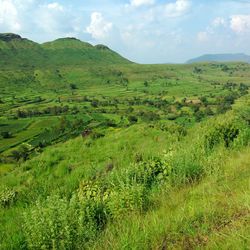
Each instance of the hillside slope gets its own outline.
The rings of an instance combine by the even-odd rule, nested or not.
[[[249,194],[247,190],[249,183],[249,145],[250,141],[249,118],[249,95],[236,102],[232,111],[195,125],[183,135],[177,126],[162,130],[161,124],[156,123],[135,125],[128,128],[109,128],[104,136],[80,137],[47,149],[40,155],[21,164],[11,172],[1,176],[0,238],[0,249],[20,249],[21,247],[31,249],[81,249],[85,248],[96,249],[169,249],[195,249],[205,247],[217,249],[245,249],[249,244]]]
[[[64,38],[58,39],[52,42],[45,43],[41,45],[15,34],[5,33],[0,35],[0,63],[1,67],[48,67],[52,65],[55,66],[76,65],[99,64],[125,64],[130,62],[104,45],[94,46],[74,38]]]

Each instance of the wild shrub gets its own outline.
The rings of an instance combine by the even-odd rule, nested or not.
[[[8,207],[12,204],[13,204],[17,197],[17,193],[13,190],[7,188],[3,189],[0,193],[0,206],[4,207]]]
[[[57,196],[47,197],[46,201],[37,201],[34,207],[31,208],[29,212],[24,213],[24,223],[23,227],[28,249],[82,249],[85,243],[96,236],[96,229],[90,221],[86,219],[86,211],[82,206],[76,196],[73,196],[71,200],[69,201],[64,198],[61,198]]]
[[[101,184],[100,182],[90,181],[85,181],[80,184],[78,191],[78,196],[84,210],[85,220],[86,223],[93,223],[97,230],[103,229],[103,228],[109,219],[116,219],[121,217],[125,215],[130,212],[141,212],[146,209],[148,202],[148,196],[146,188],[144,185],[136,184],[138,183],[120,185],[105,187],[105,184]]]
[[[159,183],[165,180],[168,178],[172,170],[172,168],[167,161],[163,158],[163,159],[155,157],[149,160],[141,162],[135,165],[131,172],[129,173],[130,179],[135,181],[137,183],[145,185],[146,187],[150,187],[154,184]]]
[[[93,131],[91,135],[91,138],[94,140],[104,137],[106,135],[104,133],[96,131]]]
[[[173,134],[175,135],[179,138],[183,137],[187,135],[187,128],[186,130],[185,126],[174,123],[168,123],[160,122],[159,124],[159,128],[163,131],[169,132],[172,136]]]
[[[132,124],[137,123],[138,122],[138,118],[136,116],[132,115],[131,114],[128,118],[129,122]]]
[[[109,213],[111,218],[116,219],[118,219],[130,213],[143,212],[141,211],[145,210],[148,204],[148,195],[145,186],[137,184],[133,184],[135,185],[127,185],[119,188],[110,192],[109,197],[107,200],[107,210]]]
[[[15,160],[18,161],[22,159],[22,160],[26,161],[28,158],[30,153],[31,147],[29,144],[22,144],[17,150],[13,150],[11,153],[11,157]]]
[[[90,224],[92,228],[94,228],[98,230],[103,228],[106,223],[107,219],[107,215],[106,202],[109,197],[109,195],[110,191],[98,182],[92,181],[83,181],[80,185],[77,194],[80,202],[84,211],[84,217],[85,223]]]
[[[219,124],[210,129],[210,130],[205,136],[205,146],[207,150],[211,150],[217,145],[221,143],[227,148],[231,145],[233,141],[237,138],[240,132],[239,126],[238,128],[236,124],[230,122],[230,123]]]
[[[12,137],[12,133],[9,131],[5,131],[1,132],[1,135],[3,139],[7,139]]]

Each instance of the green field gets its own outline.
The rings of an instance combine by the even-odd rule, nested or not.
[[[41,45],[15,37],[9,43],[4,40],[5,35],[0,35],[0,55],[2,59],[0,71],[0,249],[248,249],[250,242],[250,197],[249,193],[250,169],[250,100],[249,96],[250,78],[250,65],[245,63],[211,63],[174,65],[142,65],[130,62],[102,45],[97,47],[72,39],[61,39]]]

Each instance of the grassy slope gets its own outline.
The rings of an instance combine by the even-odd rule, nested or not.
[[[89,249],[191,249],[248,249],[250,242],[250,196],[248,191],[250,186],[250,155],[249,138],[248,140],[248,146],[235,150],[228,150],[223,147],[217,148],[211,156],[205,156],[201,161],[206,173],[201,180],[183,185],[172,185],[167,183],[154,191],[152,195],[154,206],[145,214],[137,214],[123,217],[123,219],[109,225],[100,238],[93,246],[91,242]],[[194,131],[190,131],[186,141],[176,145],[172,144],[175,149],[177,145],[177,158],[179,163],[176,167],[181,165],[181,158],[185,159],[184,164],[187,168],[191,160],[191,165],[196,165],[196,156],[192,159],[192,153],[200,150],[197,138],[202,138],[211,125],[213,128],[218,121],[208,121],[207,125],[195,126]],[[238,102],[235,106],[236,110],[242,109],[244,106],[249,108],[249,100],[245,99]],[[220,117],[223,119],[228,119],[228,117]],[[186,151],[188,158],[184,157]],[[191,138],[193,138],[191,146],[190,144]],[[193,152],[191,148],[197,149]],[[199,152],[197,156],[202,157]]]
[[[165,151],[173,150],[174,154],[171,163],[177,171],[177,176],[173,176],[173,182],[168,182],[151,190],[150,195],[153,205],[145,213],[129,214],[109,225],[97,240],[94,248],[119,249],[154,249],[167,247],[174,249],[213,248],[232,248],[239,246],[241,250],[249,244],[249,229],[248,225],[249,217],[249,195],[246,191],[249,187],[249,146],[241,147],[241,138],[237,147],[228,149],[218,146],[209,157],[203,151],[201,146],[209,127],[213,128],[217,124],[226,124],[234,120],[238,110],[247,105],[248,98],[244,98],[235,105],[236,113],[232,113],[201,123],[190,129],[187,137],[178,142],[177,138],[167,131],[163,132],[154,126],[136,125],[126,129],[112,129],[108,131],[105,137],[97,140],[78,138],[46,149],[44,153],[23,164],[10,173],[1,177],[1,186],[17,190],[19,198],[16,205],[7,209],[1,209],[2,219],[1,224],[2,240],[5,239],[2,248],[9,246],[17,247],[23,242],[22,225],[22,213],[25,209],[23,204],[32,204],[37,198],[44,199],[49,195],[59,194],[68,198],[78,187],[80,180],[87,180],[95,177],[112,181],[113,177],[105,173],[107,165],[111,163],[115,164],[114,174],[123,178],[127,168],[131,163],[136,162],[137,157],[141,155],[145,160],[155,156],[163,157]],[[194,177],[199,176],[199,172],[203,173],[198,182],[182,184],[187,173]],[[92,241],[89,248],[93,249]],[[131,215],[133,223],[131,225]]]
[[[107,228],[102,237],[94,246],[95,249],[199,249],[248,249],[250,242],[250,198],[249,191],[250,172],[249,168],[250,156],[250,147],[240,152],[231,153],[224,158],[219,171],[207,177],[199,183],[195,183],[184,187],[171,189],[167,187],[162,190],[160,194],[155,196],[157,203],[157,208],[150,211],[145,216],[137,215],[128,217]],[[89,249],[93,249],[92,245]]]

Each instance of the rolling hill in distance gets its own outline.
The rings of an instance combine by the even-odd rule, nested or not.
[[[131,62],[104,45],[92,45],[73,38],[61,38],[51,42],[39,44],[12,33],[0,34],[0,250],[13,249],[72,249],[76,250],[145,249],[248,249],[250,244],[250,195],[248,191],[250,178],[250,66],[246,55],[208,55],[200,58],[201,62],[178,64],[139,64]]]
[[[126,59],[106,46],[101,44],[95,46],[72,37],[55,39],[55,41],[39,44],[25,38],[23,38],[19,35],[11,33],[0,33],[0,49],[1,63],[3,66],[9,63],[13,65],[16,63],[19,67],[27,63],[36,66],[48,65],[53,64],[59,65],[70,64],[80,65],[84,63],[90,63],[92,62],[113,64],[116,63],[129,63],[129,60]],[[212,62],[245,62],[250,63],[250,56],[243,53],[239,53],[237,54],[208,54],[188,60],[187,63]]]
[[[187,63],[194,63],[211,62],[243,62],[250,63],[250,56],[243,53],[238,53],[236,54],[209,54],[203,55],[199,57],[192,59],[188,60]]]
[[[100,63],[110,64],[129,63],[129,61],[107,47],[108,46],[100,45],[92,46],[91,44],[83,42],[75,38],[61,38],[54,41],[41,44],[39,44],[12,33],[8,33],[4,34],[0,34],[0,59],[1,57],[0,65],[3,67],[10,64],[13,66],[37,66],[62,65],[82,65],[90,63]]]

